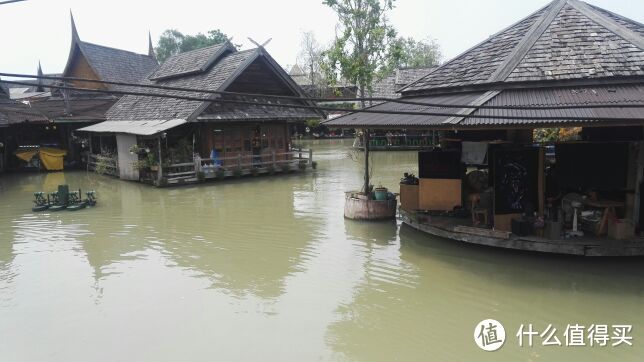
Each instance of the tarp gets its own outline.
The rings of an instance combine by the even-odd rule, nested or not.
[[[33,149],[29,149],[19,150],[14,153],[18,158],[28,163],[29,163],[38,152],[38,151],[37,147]]]
[[[41,147],[39,153],[40,159],[42,164],[46,170],[63,170],[64,166],[64,158],[67,154],[67,151],[59,149],[45,147]]]

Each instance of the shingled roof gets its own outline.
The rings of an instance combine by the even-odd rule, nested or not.
[[[397,90],[423,77],[436,68],[435,66],[433,67],[405,68],[396,69],[394,73],[381,79],[372,86],[373,90],[371,94],[372,97],[383,98],[396,98],[400,97],[400,93],[397,92]]]
[[[526,18],[494,35],[443,65],[424,77],[400,90],[405,95],[452,91],[464,88],[484,88],[492,84],[506,84],[522,82],[539,82],[617,77],[644,76],[644,25],[637,22],[576,0],[556,0]]]
[[[132,52],[81,41],[72,15],[71,17],[72,35],[72,42],[68,59],[63,76],[68,76],[76,55],[79,53],[83,55],[91,68],[101,80],[106,81],[136,83],[148,75],[159,65],[154,54],[139,54]],[[119,90],[124,87],[112,85],[108,88],[115,90]]]
[[[324,123],[331,126],[399,128],[414,127],[441,129],[505,128],[575,126],[616,126],[644,124],[644,90],[644,25],[621,16],[576,0],[556,0],[526,18],[496,34],[400,90],[404,100],[444,105],[467,105],[472,107],[460,108],[432,107],[389,102],[370,108],[377,111],[390,112],[403,111],[429,113],[442,113],[446,115],[352,113]],[[631,103],[636,108],[608,107],[604,108],[548,109],[533,109],[529,110],[476,108],[482,106],[500,106],[504,107],[558,105],[585,105]]]
[[[26,122],[47,122],[48,118],[37,110],[23,103],[5,98],[0,97],[0,128],[7,127],[11,125]]]
[[[263,48],[240,51],[229,45],[210,47],[173,56],[155,70],[149,78],[143,80],[140,84],[148,84],[218,91],[227,90],[248,67],[259,62],[266,64],[266,68],[278,77],[295,96],[304,97],[304,92],[300,88]],[[302,119],[319,117],[319,115],[309,110],[298,108],[281,110],[277,107],[250,107],[246,105],[222,104],[215,108],[217,96],[195,92],[175,91],[154,89],[153,92],[162,94],[213,99],[206,101],[198,101],[160,97],[127,95],[121,98],[107,113],[107,121],[153,121],[182,119],[188,121],[196,121],[198,116],[206,117],[199,119],[218,120],[296,119]],[[258,88],[255,93],[262,93],[265,89]],[[150,88],[140,90],[150,92]]]

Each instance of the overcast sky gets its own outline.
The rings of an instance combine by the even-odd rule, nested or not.
[[[334,13],[319,0],[244,0],[208,1],[190,0],[168,1],[120,0],[30,0],[0,6],[0,72],[34,73],[40,59],[45,73],[62,72],[67,59],[71,37],[69,11],[73,11],[81,40],[147,54],[147,35],[149,30],[155,42],[162,31],[174,27],[187,35],[212,29],[220,29],[246,48],[253,47],[246,37],[251,37],[260,42],[273,38],[267,49],[283,67],[295,63],[302,31],[313,31],[322,44],[332,42],[336,20]],[[396,0],[396,8],[389,18],[401,35],[419,39],[435,38],[443,48],[444,60],[448,60],[503,28],[519,20],[547,4],[550,0]],[[644,23],[644,0],[588,0],[587,2]]]

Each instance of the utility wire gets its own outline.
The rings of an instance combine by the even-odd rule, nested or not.
[[[541,105],[537,106],[523,105],[479,105],[481,106],[471,105],[447,104],[413,101],[397,98],[378,97],[362,98],[323,98],[259,94],[209,90],[186,87],[181,87],[153,84],[140,84],[124,82],[96,80],[83,78],[71,77],[42,76],[25,74],[5,73],[0,72],[0,76],[16,78],[28,78],[52,80],[67,82],[82,82],[143,88],[177,91],[181,92],[202,93],[218,95],[250,97],[258,97],[276,99],[284,99],[314,102],[354,102],[358,101],[373,102],[386,102],[435,108],[478,109],[498,109],[521,110],[548,110],[606,108],[644,108],[644,103],[617,103],[570,105]],[[42,85],[45,87],[52,87],[47,85]]]
[[[0,5],[2,5],[18,2],[27,1],[25,0],[7,0],[5,1],[0,1]]]
[[[543,121],[554,121],[558,120],[565,121],[591,122],[601,120],[617,122],[644,122],[644,118],[595,117],[561,116],[549,116],[545,117],[531,116],[478,115],[436,112],[400,111],[392,111],[378,110],[370,108],[360,109],[337,108],[321,106],[317,106],[298,104],[276,103],[214,98],[207,98],[158,93],[151,93],[131,91],[96,89],[54,85],[48,85],[45,87],[56,89],[77,91],[98,93],[143,96],[187,100],[191,101],[221,103],[224,104],[240,104],[282,108],[294,108],[315,110],[334,111],[396,115],[432,116],[447,117],[491,119],[522,120]],[[33,84],[24,82],[14,81],[2,81],[9,84],[33,86]]]

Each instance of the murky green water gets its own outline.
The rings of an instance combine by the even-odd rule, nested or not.
[[[506,252],[434,239],[394,222],[364,223],[343,220],[343,192],[361,185],[360,167],[347,154],[351,140],[310,142],[320,166],[313,174],[260,178],[162,190],[85,173],[9,175],[0,178],[0,361],[114,361],[137,360],[170,361],[254,360],[297,361],[322,360],[400,361],[455,360],[633,360],[644,357],[644,264],[642,260],[593,260]],[[543,347],[537,337],[532,348],[519,346],[515,334],[521,324],[533,323],[541,333],[549,323],[557,328],[557,337],[565,344],[564,330],[568,324],[632,324],[633,347]],[[30,213],[32,191],[51,190],[64,181],[72,187],[98,190],[99,206],[82,212]],[[415,153],[375,153],[375,182],[394,189],[403,171],[415,171]],[[481,352],[473,341],[474,325],[490,317],[504,323],[508,340],[498,352]]]

